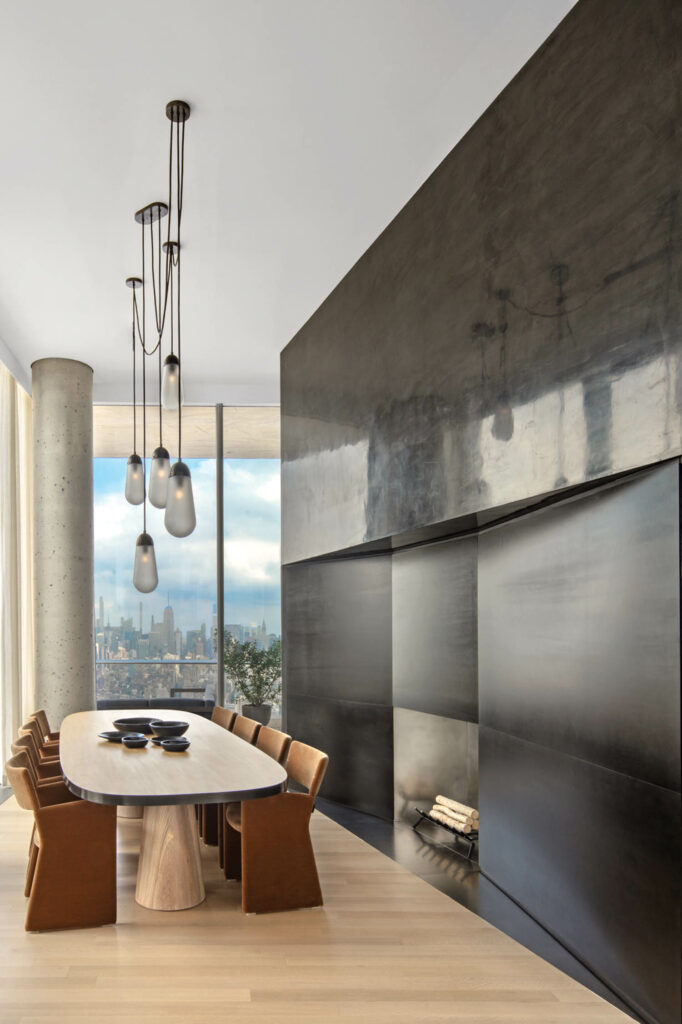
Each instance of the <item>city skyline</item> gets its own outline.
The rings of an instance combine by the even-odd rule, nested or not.
[[[95,537],[95,589],[98,615],[100,598],[112,626],[130,618],[137,623],[141,598],[146,626],[162,617],[170,591],[176,623],[184,633],[211,624],[216,597],[215,459],[187,459],[193,477],[198,526],[191,536],[182,540],[168,536],[163,523],[163,511],[147,505],[148,530],[154,538],[159,576],[159,589],[143,596],[132,587],[132,563],[135,539],[142,527],[142,508],[129,505],[124,498],[125,459],[94,459]],[[225,598],[225,619],[245,626],[260,625],[265,617],[268,633],[280,633],[280,557],[279,460],[224,460]]]

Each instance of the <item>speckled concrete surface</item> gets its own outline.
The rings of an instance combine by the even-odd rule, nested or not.
[[[34,499],[35,645],[35,706],[45,708],[55,730],[67,714],[94,707],[93,566],[92,390],[93,370],[83,362],[49,357],[33,364]]]

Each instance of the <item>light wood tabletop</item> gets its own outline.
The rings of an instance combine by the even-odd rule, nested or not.
[[[88,711],[72,714],[63,721],[60,732],[60,761],[66,784],[75,795],[95,803],[144,807],[142,836],[135,900],[146,908],[156,910],[183,910],[201,903],[205,896],[194,804],[203,803],[225,803],[273,796],[284,790],[288,774],[275,760],[220,726],[194,713],[131,708],[125,711]],[[191,746],[181,753],[171,753],[151,743],[137,750],[99,738],[98,733],[114,729],[114,719],[138,717],[189,721],[189,728],[185,734]]]
[[[69,715],[62,724],[60,735],[60,759],[67,786],[77,795],[94,803],[141,806],[192,803],[231,802],[274,795],[285,789],[286,771],[270,757],[213,722],[193,713],[133,708],[125,711],[86,711]],[[132,749],[99,738],[98,733],[114,729],[114,719],[140,717],[187,721],[191,724],[185,735],[191,746],[183,753],[170,753],[150,742],[144,749]]]

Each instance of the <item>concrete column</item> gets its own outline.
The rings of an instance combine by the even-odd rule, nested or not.
[[[94,649],[94,601],[92,368],[79,361],[48,357],[32,364],[33,396],[34,526],[35,658],[35,708],[45,708],[53,729],[59,729],[62,719],[72,712],[95,708]]]

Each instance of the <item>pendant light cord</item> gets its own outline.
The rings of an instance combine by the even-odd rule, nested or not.
[[[135,332],[136,302],[135,289],[133,286],[132,306],[133,304],[132,315],[132,352],[133,374],[133,425],[134,429],[133,448],[133,454],[137,454],[136,449],[136,343]]]
[[[184,177],[184,156],[185,122],[177,122],[176,143],[176,156],[177,178],[176,194],[177,210],[177,240],[178,244],[177,259],[177,335],[178,357],[178,461],[182,461],[182,368],[181,343],[181,224],[183,205]]]
[[[146,357],[143,350],[142,357],[142,370],[143,392],[143,480],[144,492],[143,515],[143,531],[146,535],[147,530],[146,523],[147,494],[146,479]]]

